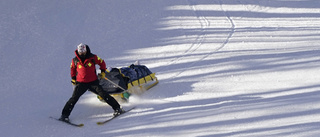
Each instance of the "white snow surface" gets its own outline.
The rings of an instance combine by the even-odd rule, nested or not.
[[[105,136],[142,137],[146,136],[165,137],[171,136],[180,137],[220,137],[224,136],[237,137],[277,136],[286,137],[305,137],[320,136],[320,1],[316,0],[138,0],[104,1],[93,0],[87,1],[65,0],[1,0],[0,5],[0,89],[1,93],[0,100],[0,137],[7,137],[74,137]],[[121,104],[125,109],[137,105],[137,108],[113,121],[101,126],[95,123],[111,116],[113,112],[110,106],[97,100],[95,95],[88,92],[81,97],[70,116],[72,122],[86,124],[81,128],[76,128],[48,118],[52,116],[59,117],[63,106],[72,94],[72,90],[69,66],[74,55],[74,51],[79,43],[87,43],[91,48],[92,52],[104,59],[108,67],[120,67],[127,66],[138,60],[155,72],[159,80],[159,84],[142,95],[131,97],[129,103]]]

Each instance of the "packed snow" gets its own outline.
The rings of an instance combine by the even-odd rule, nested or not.
[[[306,137],[319,136],[320,132],[320,2],[316,0],[160,0],[85,1],[66,0],[1,0],[0,5],[0,72],[0,85],[1,89],[0,104],[0,137],[19,137],[23,136],[34,137],[51,137],[126,136],[163,136],[188,137],[186,136],[215,137],[229,136],[234,137],[271,136]],[[160,83],[141,95],[133,95],[127,103],[122,103],[124,110],[136,105],[137,108],[109,123],[100,126],[95,123],[108,118],[114,113],[110,106],[99,101],[94,94],[88,92],[81,97],[70,117],[72,122],[86,124],[80,129],[49,118],[50,116],[59,117],[66,101],[71,97],[72,89],[69,66],[74,55],[74,51],[79,43],[87,43],[90,47],[92,52],[103,58],[109,67],[120,67],[127,66],[138,60],[156,74]]]

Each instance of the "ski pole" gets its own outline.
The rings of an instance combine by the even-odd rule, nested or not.
[[[117,87],[124,91],[128,91],[126,90],[117,84],[105,77],[105,79]]]

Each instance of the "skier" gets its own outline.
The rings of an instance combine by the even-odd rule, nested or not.
[[[118,102],[111,96],[106,92],[103,89],[99,83],[98,76],[97,78],[95,64],[99,64],[101,72],[101,77],[104,78],[105,76],[106,65],[103,59],[100,58],[96,55],[91,53],[89,46],[85,44],[82,43],[77,46],[77,50],[75,50],[75,53],[76,57],[72,59],[71,66],[71,76],[72,80],[71,81],[74,86],[75,86],[71,97],[66,103],[62,111],[62,114],[59,120],[65,121],[69,121],[69,116],[75,105],[79,99],[88,89],[102,97],[105,101],[107,103],[112,107],[114,111],[113,115],[116,116],[121,114],[125,112],[120,106]]]

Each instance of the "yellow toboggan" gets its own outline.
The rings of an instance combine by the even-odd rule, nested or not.
[[[139,95],[143,93],[153,87],[159,83],[159,82],[156,76],[155,77],[155,73],[152,73],[136,80],[127,82],[126,88],[118,85],[118,84],[114,82],[107,77],[106,77],[103,79],[111,83],[112,83],[113,86],[118,88],[121,89],[120,92],[108,93],[112,96],[118,101],[123,102],[127,102],[131,94],[132,95]],[[104,102],[104,100],[99,96],[97,96],[100,101]],[[125,75],[121,73],[122,77],[127,77]]]

